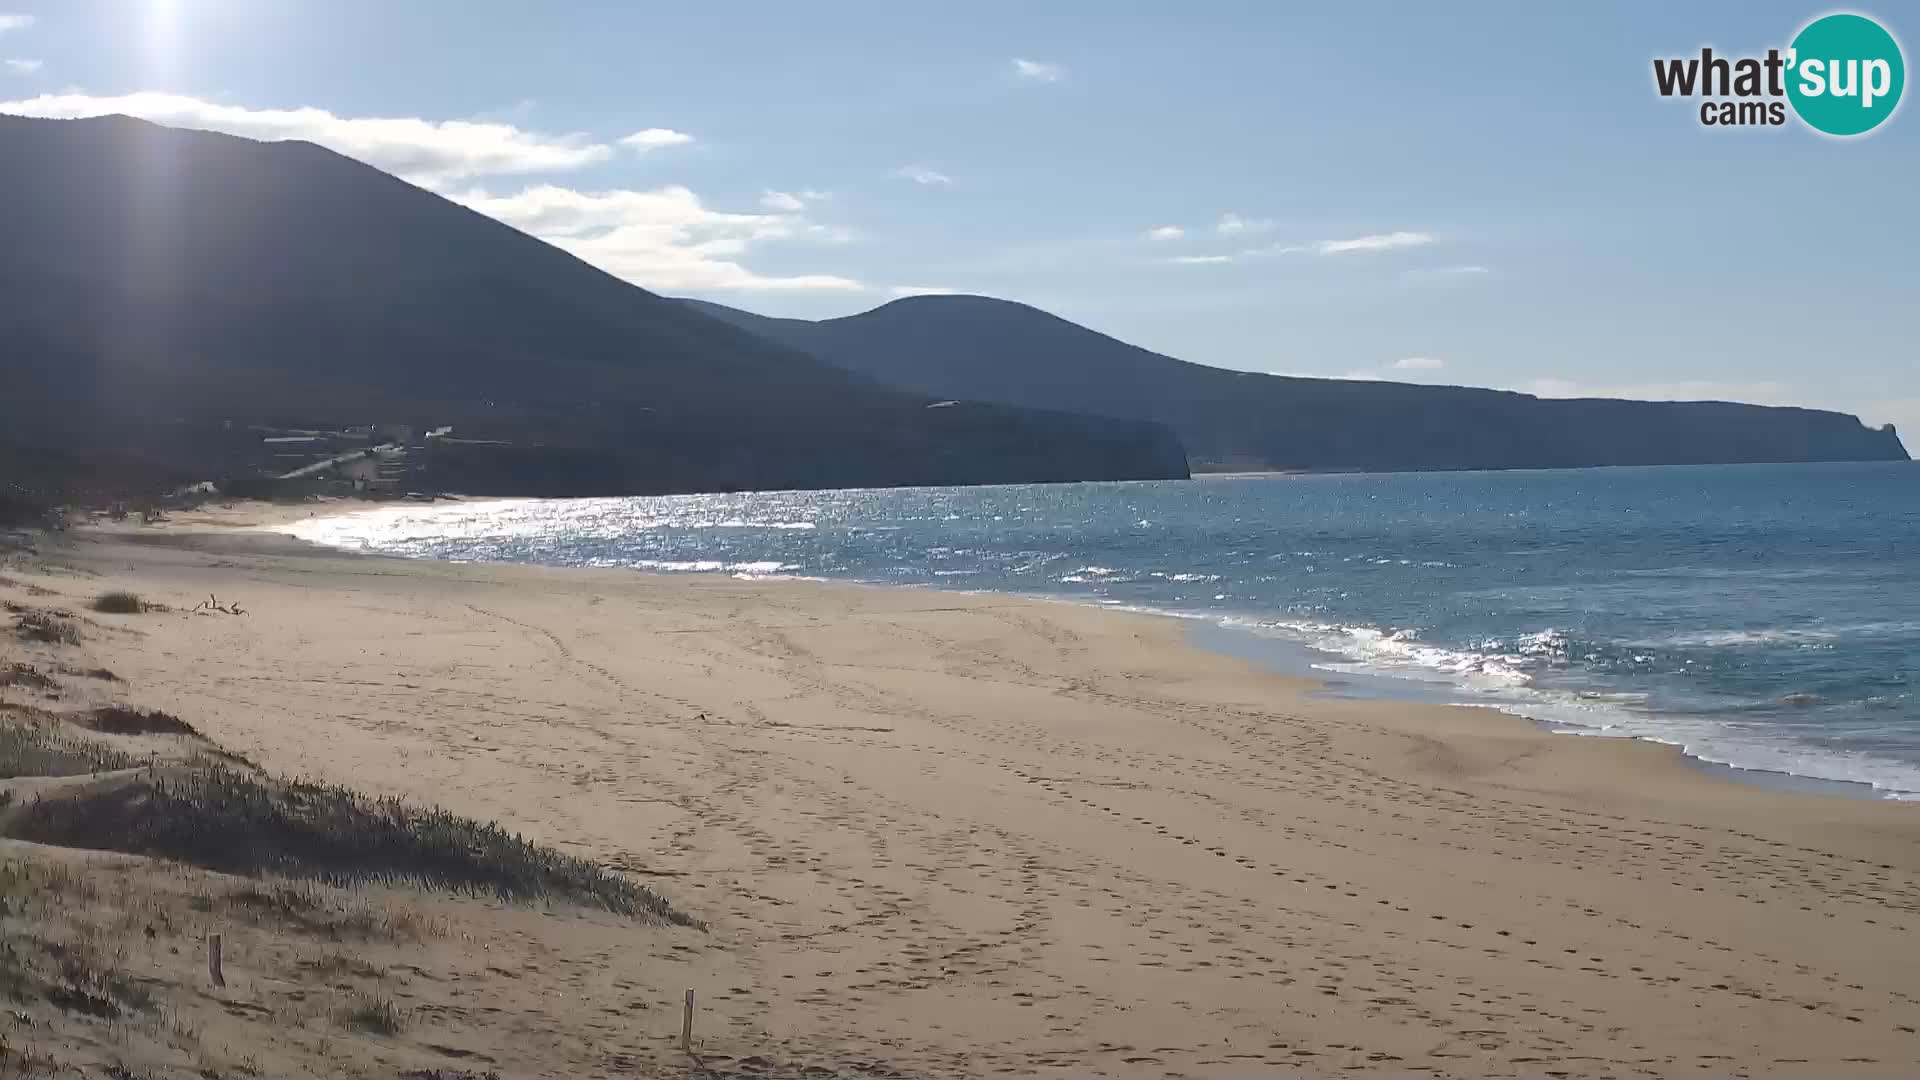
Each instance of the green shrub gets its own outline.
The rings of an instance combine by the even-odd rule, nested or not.
[[[124,591],[110,591],[97,596],[92,606],[94,611],[110,614],[144,614],[148,609],[148,605],[136,594]]]

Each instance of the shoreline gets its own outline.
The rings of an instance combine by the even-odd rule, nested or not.
[[[1265,654],[1256,646],[1278,644],[1305,657],[1345,659],[1301,641],[1263,636],[1211,615],[1091,601],[1068,595],[960,589],[933,583],[902,583],[781,573],[574,566],[516,561],[462,561],[333,546],[309,540],[289,530],[301,520],[383,508],[387,504],[359,505],[360,500],[331,497],[317,511],[308,504],[239,503],[235,510],[239,519],[196,522],[187,530],[143,527],[122,531],[166,535],[208,529],[208,537],[230,529],[236,537],[277,537],[286,544],[278,553],[300,552],[315,558],[337,557],[460,567],[475,565],[528,568],[551,572],[611,572],[664,581],[680,578],[720,578],[776,588],[789,583],[886,592],[931,593],[988,600],[1000,598],[1160,622],[1176,629],[1183,645],[1270,676],[1306,698],[1417,706],[1422,709],[1465,710],[1496,715],[1505,723],[1557,739],[1601,740],[1634,745],[1673,760],[1708,781],[1792,796],[1828,797],[1882,804],[1920,800],[1920,793],[1890,792],[1863,781],[1840,780],[1710,760],[1690,753],[1684,745],[1647,736],[1561,731],[1559,723],[1526,714],[1508,703],[1465,700],[1457,693],[1429,694],[1426,687],[1458,688],[1373,672],[1358,675],[1363,692],[1346,693],[1355,676],[1336,674],[1305,663],[1287,663]],[[469,504],[524,500],[455,496],[444,500]],[[231,550],[258,553],[245,539],[237,539]],[[1225,638],[1245,642],[1248,647],[1237,649],[1224,645]],[[1303,473],[1263,472],[1257,476],[1311,475]],[[1212,644],[1196,639],[1219,636]],[[98,524],[81,528],[100,531]]]
[[[433,1019],[408,1045],[484,1045],[504,1074],[558,1074],[537,1053],[572,1045],[572,1072],[609,1071],[577,1048],[633,1042],[655,1071],[671,1068],[682,992],[699,989],[703,1055],[890,1067],[912,1075],[1216,1075],[1264,1070],[1447,1077],[1715,1073],[1900,1077],[1920,1048],[1911,1015],[1920,977],[1898,962],[1920,929],[1920,820],[1880,801],[1791,794],[1705,776],[1674,749],[1627,740],[1560,738],[1488,710],[1330,697],[1319,680],[1284,677],[1190,643],[1183,620],[1008,595],[369,556],[253,531],[238,512],[72,534],[0,591],[76,608],[101,589],[130,588],[174,611],[86,627],[99,661],[125,676],[134,705],[163,708],[268,769],[442,806],[626,871],[713,928],[691,953],[681,938],[566,936],[568,922],[527,918],[514,931],[554,957],[535,981],[569,1006],[530,1020]],[[514,983],[477,956],[458,969],[468,993]],[[245,602],[246,619],[191,615],[208,592]],[[606,1031],[593,1018],[636,1004]],[[486,1034],[514,1022],[523,1043]]]
[[[1890,802],[1920,802],[1920,791],[1880,786],[1868,780],[1846,779],[1718,759],[1696,751],[1687,743],[1653,734],[1609,734],[1605,729],[1545,715],[1552,703],[1489,699],[1450,683],[1370,670],[1356,676],[1366,691],[1358,699],[1490,710],[1541,731],[1565,737],[1615,739],[1647,744],[1669,750],[1703,774],[1716,780],[1785,792]],[[1264,634],[1235,622],[1247,616],[1109,603],[1065,594],[955,588],[935,582],[894,582],[853,578],[833,578],[718,565],[700,569],[622,568],[641,575],[720,574],[743,580],[824,582],[869,588],[927,590],[967,596],[1004,596],[1104,611],[1117,611],[1171,620],[1187,627],[1186,638],[1201,649],[1242,660],[1288,678],[1308,680],[1330,685],[1355,678],[1314,664],[1319,657],[1344,664],[1356,661],[1295,638]],[[245,505],[267,508],[268,519],[253,527],[313,545],[316,549],[407,559],[422,558],[329,545],[294,535],[300,506]],[[387,504],[361,504],[354,500],[331,499],[320,508],[317,516],[339,516],[386,508]],[[470,505],[526,502],[522,499],[465,498],[454,500]],[[1218,477],[1313,475],[1271,472],[1208,474]],[[539,565],[559,569],[578,569],[561,564],[502,561],[497,565]]]
[[[1319,656],[1335,662],[1345,659],[1290,639],[1271,638],[1208,619],[1189,634],[1202,647],[1246,659],[1281,674],[1322,680],[1329,694],[1361,700],[1412,702],[1458,708],[1486,709],[1558,737],[1619,739],[1669,749],[1704,775],[1720,781],[1760,787],[1776,791],[1900,803],[1920,801],[1920,793],[1879,788],[1866,781],[1841,780],[1737,764],[1702,757],[1683,744],[1644,735],[1610,735],[1597,728],[1570,730],[1565,722],[1529,715],[1524,704],[1468,699],[1451,685],[1373,673],[1334,673],[1315,666]],[[1301,655],[1283,657],[1253,646],[1257,643],[1277,643],[1284,651]],[[1245,639],[1247,646],[1235,649],[1231,639]],[[1361,689],[1349,691],[1356,682]]]

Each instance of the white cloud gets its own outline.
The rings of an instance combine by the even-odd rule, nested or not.
[[[489,176],[566,171],[607,161],[614,147],[582,134],[548,135],[497,122],[338,116],[323,109],[255,109],[169,94],[141,93],[99,98],[76,93],[0,102],[0,113],[72,118],[122,113],[176,126],[208,129],[259,139],[307,139],[427,187],[440,189],[456,201],[561,248],[612,274],[649,289],[865,289],[858,280],[831,274],[764,275],[749,269],[739,261],[752,245],[770,241],[846,242],[846,230],[814,222],[782,203],[777,214],[733,214],[710,209],[689,189],[673,185],[649,191],[586,192],[543,183],[510,195],[477,188],[454,193],[453,182]],[[641,151],[691,142],[691,136],[663,128],[646,128],[618,141]]]
[[[340,116],[320,108],[259,109],[155,92],[100,97],[75,92],[0,102],[0,113],[53,118],[77,118],[125,114],[172,126],[212,130],[262,140],[299,139],[314,142],[443,193],[458,202],[563,249],[608,272],[646,288],[665,290],[865,290],[870,287],[852,278],[830,274],[767,275],[747,268],[740,260],[752,246],[766,242],[846,243],[852,236],[843,228],[811,221],[802,211],[807,203],[827,198],[823,191],[767,192],[762,204],[772,213],[730,213],[710,209],[687,187],[586,192],[544,182],[510,195],[476,187],[457,192],[455,183],[484,177],[569,171],[608,161],[614,145],[587,135],[530,132],[507,122]],[[691,142],[691,135],[652,127],[616,141],[641,151]],[[948,183],[945,177],[926,169],[922,183]]]
[[[1492,270],[1487,266],[1475,264],[1414,268],[1403,271],[1401,277],[1411,281],[1438,283],[1454,282],[1459,283],[1469,282],[1491,274]]]
[[[1222,215],[1216,224],[1215,229],[1220,235],[1240,235],[1248,233],[1264,231],[1273,227],[1273,221],[1266,219],[1248,219],[1230,212]]]
[[[123,114],[174,126],[205,129],[264,140],[298,139],[314,142],[426,186],[483,175],[518,174],[572,170],[607,160],[612,154],[610,146],[579,133],[557,135],[525,131],[510,124],[472,121],[431,121],[418,118],[343,117],[319,108],[261,109],[219,104],[185,96],[145,92],[116,96],[95,96],[71,93],[0,102],[0,113],[53,118],[76,118]]]
[[[649,128],[635,132],[620,139],[620,143],[642,153],[665,147],[688,144],[694,141],[693,136],[675,130],[660,128]]]
[[[23,14],[0,14],[0,33],[16,30],[23,30],[32,26],[35,21],[35,16]]]
[[[1300,245],[1291,245],[1274,244],[1244,250],[1239,254],[1249,257],[1259,257],[1302,253],[1313,249]]]
[[[895,178],[910,180],[918,184],[930,186],[943,186],[952,184],[951,177],[928,167],[917,165],[908,165],[895,170],[890,175]]]
[[[1163,241],[1176,240],[1183,238],[1186,234],[1185,228],[1175,225],[1165,225],[1150,229],[1146,234],[1150,239]]]
[[[1329,240],[1318,243],[1315,250],[1321,255],[1332,255],[1358,253],[1377,253],[1429,245],[1437,240],[1431,233],[1412,231],[1396,231],[1388,233],[1368,235],[1346,240]]]
[[[758,203],[763,208],[775,212],[792,213],[804,210],[808,204],[824,200],[829,197],[827,192],[809,189],[793,192],[765,189]]]
[[[1605,394],[1585,392],[1573,381],[1555,378],[1543,378],[1530,381],[1525,386],[1525,391],[1541,397],[1562,398],[1592,396],[1621,396]]]
[[[1061,82],[1067,77],[1066,69],[1061,64],[1016,58],[1012,62],[1017,77],[1025,80],[1049,83]]]
[[[1411,356],[1396,361],[1377,369],[1355,369],[1332,375],[1310,372],[1284,372],[1276,371],[1271,373],[1300,378],[1331,378],[1354,381],[1405,381],[1419,377],[1408,373],[1437,371],[1445,367],[1445,361],[1436,358],[1421,356]]]
[[[844,245],[853,242],[854,234],[852,230],[842,226],[813,223],[805,223],[798,234],[821,244],[834,245]]]
[[[29,75],[41,70],[43,62],[37,59],[7,59],[1,62],[10,73],[25,75]]]
[[[891,287],[888,292],[895,297],[930,296],[964,295],[961,290],[938,286],[909,285]]]
[[[1256,260],[1274,256],[1300,253],[1311,249],[1297,245],[1284,245],[1274,244],[1246,248],[1229,253],[1183,255],[1170,257],[1167,261],[1185,265],[1213,265],[1239,262],[1243,260]]]
[[[691,190],[677,185],[657,189],[586,192],[550,185],[537,185],[511,195],[495,195],[476,190],[452,196],[458,202],[555,245],[608,272],[646,288],[658,290],[805,290],[858,291],[868,287],[852,278],[822,274],[775,276],[758,274],[738,261],[756,243],[808,237],[813,226],[795,214],[731,214],[707,208]]]

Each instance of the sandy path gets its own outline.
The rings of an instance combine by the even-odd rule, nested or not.
[[[267,767],[435,801],[631,869],[715,925],[711,946],[693,963],[628,973],[666,1003],[687,983],[703,994],[703,1043],[715,1052],[887,1063],[922,1072],[1195,1075],[1299,1070],[1459,1076],[1912,1075],[1920,1058],[1920,972],[1912,964],[1920,918],[1920,808],[1767,792],[1706,778],[1658,747],[1550,736],[1494,713],[1314,699],[1299,685],[1184,646],[1177,623],[1061,605],[924,591],[321,557],[255,541],[174,532],[158,544],[82,538],[73,565],[177,604],[214,592],[252,609],[248,618],[154,617],[102,649],[149,703],[171,709]],[[590,998],[592,971],[567,975]]]

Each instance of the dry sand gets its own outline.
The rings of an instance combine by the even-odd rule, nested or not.
[[[266,767],[445,805],[638,874],[712,926],[710,933],[507,911],[445,959],[460,986],[415,979],[400,994],[437,1003],[398,1043],[515,1075],[674,1071],[682,991],[700,993],[698,1041],[708,1064],[951,1075],[1910,1076],[1920,1070],[1920,807],[1770,791],[1708,777],[1656,745],[1554,736],[1488,711],[1322,699],[1311,686],[1189,647],[1175,621],[1003,597],[813,583],[401,561],[320,553],[216,514],[162,528],[81,533],[46,573],[6,572],[75,601],[120,586],[185,609],[212,592],[251,615],[94,616],[93,655],[126,678],[138,704],[165,708]]]

